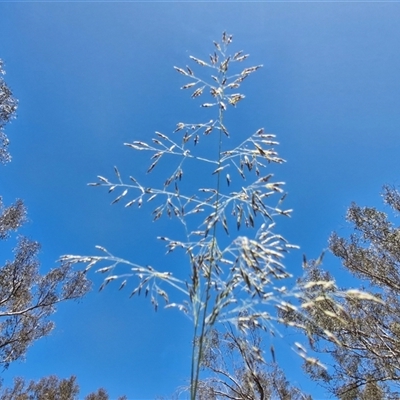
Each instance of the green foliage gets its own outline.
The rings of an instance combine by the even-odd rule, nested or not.
[[[334,284],[325,287],[307,286],[310,281],[333,282],[333,277],[316,263],[307,263],[305,267],[306,273],[302,283],[308,292],[307,296],[314,299],[313,307],[305,307],[306,315],[300,316],[294,312],[283,315],[287,319],[304,325],[310,337],[310,346],[315,352],[331,354],[334,367],[327,371],[317,366],[305,363],[305,370],[314,379],[320,382],[333,394],[343,400],[362,399],[368,400],[398,398],[400,379],[400,274],[400,228],[390,221],[386,213],[370,207],[361,207],[353,203],[348,210],[347,219],[353,226],[354,232],[349,239],[341,238],[334,232],[330,239],[330,251],[339,258],[346,269],[363,283],[363,293],[352,290],[334,305],[330,299],[338,290]],[[383,196],[386,203],[396,212],[400,211],[400,194],[396,189],[385,186]]]
[[[6,208],[4,207],[3,202],[0,196],[0,239],[7,239],[12,231],[17,231],[22,225],[26,220],[26,210],[22,201],[23,200],[18,200],[12,205]]]
[[[24,237],[20,237],[14,251],[14,259],[6,262],[0,269],[0,363],[7,367],[11,362],[24,357],[29,346],[36,340],[46,335],[53,329],[54,325],[48,318],[55,310],[55,305],[62,301],[81,298],[89,290],[89,283],[85,276],[82,272],[73,271],[71,265],[65,264],[50,271],[46,274],[40,276],[37,255],[40,248],[39,244]],[[4,240],[9,237],[11,231],[16,231],[24,223],[26,212],[23,203],[20,199],[12,206],[4,208],[0,197],[0,239]]]
[[[2,388],[0,395],[0,400],[78,400],[79,398],[80,389],[75,376],[66,379],[62,379],[52,375],[51,376],[43,378],[36,382],[31,380],[28,384],[23,378],[15,378],[13,387],[9,388]],[[85,400],[109,400],[109,396],[106,390],[102,388],[84,397]],[[118,400],[126,400],[128,399],[124,396],[118,398]]]
[[[7,149],[9,144],[9,140],[5,134],[3,129],[6,123],[8,123],[11,119],[15,117],[17,106],[17,100],[13,96],[12,92],[5,82],[3,77],[5,74],[3,67],[4,63],[0,58],[0,162],[4,164],[10,161],[11,157]]]
[[[15,256],[14,260],[6,262],[0,269],[0,363],[7,367],[11,362],[24,357],[29,346],[38,339],[46,335],[53,329],[54,325],[48,318],[55,312],[55,305],[62,301],[81,298],[89,289],[89,283],[83,273],[72,270],[71,266],[65,265],[56,268],[43,275],[39,274],[39,263],[37,259],[37,255],[40,245],[21,236],[14,251]]]

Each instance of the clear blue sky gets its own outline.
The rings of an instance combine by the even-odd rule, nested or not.
[[[319,256],[332,230],[347,234],[344,215],[351,200],[363,205],[381,206],[380,191],[384,183],[400,185],[400,53],[398,49],[400,4],[395,2],[308,2],[208,3],[204,2],[114,3],[90,2],[51,3],[0,2],[0,56],[5,62],[6,80],[19,100],[18,118],[5,128],[11,142],[12,163],[0,169],[0,192],[6,205],[21,197],[27,205],[30,221],[22,232],[42,244],[41,260],[43,271],[53,267],[61,254],[96,254],[94,245],[102,245],[117,255],[144,264],[180,268],[177,258],[164,258],[164,247],[155,241],[155,237],[175,229],[166,219],[152,224],[150,210],[125,209],[121,204],[110,206],[111,199],[103,189],[87,187],[99,175],[112,177],[114,164],[118,166],[123,176],[141,176],[146,170],[145,157],[123,146],[124,142],[149,138],[155,130],[170,133],[179,121],[202,120],[202,110],[179,87],[185,83],[172,66],[186,66],[189,55],[206,58],[224,29],[234,35],[233,50],[243,50],[251,55],[247,66],[263,64],[263,68],[244,82],[242,88],[246,98],[231,114],[231,135],[243,139],[262,126],[277,135],[280,155],[288,162],[275,170],[277,179],[287,182],[287,206],[294,209],[293,218],[278,222],[279,229],[290,241],[302,247],[287,258],[287,268],[295,274],[300,273],[302,253],[311,258]],[[128,299],[129,290],[120,292],[111,285],[101,293],[95,290],[79,303],[67,303],[61,306],[55,317],[57,327],[50,336],[33,345],[24,363],[15,363],[2,375],[7,383],[16,374],[33,380],[53,373],[61,377],[77,375],[83,395],[103,385],[113,398],[124,393],[131,399],[150,399],[158,395],[168,395],[189,376],[191,323],[175,310],[160,310],[156,315],[145,298]],[[289,351],[280,360],[292,367],[288,374],[306,391],[321,394],[311,383],[303,379],[296,356]],[[328,258],[325,265],[341,277],[342,272],[336,260]],[[91,273],[96,290],[103,278]],[[12,255],[2,253],[1,261]]]

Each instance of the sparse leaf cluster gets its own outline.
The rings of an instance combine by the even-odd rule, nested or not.
[[[4,80],[3,76],[6,74],[3,68],[4,63],[0,58],[0,162],[4,164],[10,161],[11,157],[7,149],[9,144],[9,139],[5,134],[3,129],[6,124],[15,117],[17,106],[17,101],[14,97],[10,89]]]
[[[88,290],[89,283],[83,273],[72,270],[71,265],[65,264],[54,269],[43,275],[38,273],[39,263],[36,257],[40,247],[38,243],[21,237],[14,251],[15,256],[14,260],[6,262],[0,269],[0,363],[7,367],[11,362],[24,357],[29,346],[36,340],[48,334],[53,329],[54,324],[48,320],[49,316],[55,312],[55,305],[62,301],[81,298]]]
[[[335,396],[344,400],[360,399],[369,400],[399,398],[400,370],[400,288],[399,284],[400,254],[400,230],[389,219],[387,214],[374,208],[352,204],[347,213],[347,218],[354,228],[354,232],[349,239],[344,239],[333,233],[330,239],[330,251],[341,260],[344,267],[367,286],[357,290],[341,290],[342,298],[337,298],[338,289],[333,277],[317,263],[313,262],[306,263],[305,268],[306,273],[301,282],[305,296],[311,300],[300,305],[305,313],[300,314],[292,310],[281,314],[285,320],[301,325],[308,334],[310,347],[313,351],[331,355],[332,367],[328,370],[306,362],[304,366],[306,371],[312,378],[321,383]],[[383,195],[385,202],[395,211],[400,210],[400,194],[396,189],[385,186]]]
[[[13,387],[7,388],[1,388],[0,400],[76,400],[80,398],[79,396],[80,389],[75,376],[71,376],[70,378],[62,379],[52,375],[47,377],[39,379],[37,382],[31,380],[28,384],[23,378],[15,378]],[[84,397],[84,400],[109,400],[109,396],[106,390],[102,388]],[[119,400],[127,400],[126,396],[117,398]]]
[[[272,360],[268,362],[264,359],[263,348],[265,346],[257,326],[251,327],[246,335],[237,333],[232,327],[227,326],[224,334],[216,330],[212,330],[206,341],[206,347],[202,361],[202,366],[205,370],[208,377],[202,380],[199,385],[199,398],[214,400],[220,399],[245,400],[283,399],[288,400],[311,400],[311,396],[307,395],[288,381],[285,375],[276,362],[273,347],[271,347]]]

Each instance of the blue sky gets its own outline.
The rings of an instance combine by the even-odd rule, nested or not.
[[[189,54],[205,59],[213,49],[212,40],[219,40],[223,29],[234,35],[232,50],[243,50],[251,55],[247,66],[263,64],[263,68],[245,81],[241,89],[247,97],[228,116],[232,136],[243,139],[262,126],[277,135],[279,153],[288,162],[274,170],[276,178],[287,183],[287,206],[294,209],[293,218],[278,221],[279,230],[291,241],[302,248],[286,258],[287,269],[296,275],[300,273],[302,253],[312,258],[321,254],[333,229],[346,236],[345,212],[351,201],[381,207],[380,191],[383,184],[399,185],[400,110],[400,53],[398,49],[400,4],[395,2],[260,2],[256,3],[122,2],[118,3],[84,2],[57,3],[41,2],[0,2],[0,56],[5,62],[6,80],[19,100],[18,118],[5,128],[11,142],[12,163],[0,169],[0,192],[6,204],[22,197],[28,209],[30,222],[20,232],[42,243],[41,259],[43,271],[53,267],[62,254],[96,254],[94,245],[102,245],[117,255],[139,263],[185,269],[182,260],[164,257],[165,250],[154,238],[177,229],[167,219],[151,224],[151,209],[126,209],[120,204],[109,206],[112,199],[105,190],[86,186],[99,175],[112,177],[115,164],[124,176],[143,176],[147,168],[146,155],[136,153],[123,146],[124,142],[150,138],[156,130],[170,134],[178,121],[203,120],[203,112],[187,93],[179,89],[186,81],[171,67],[189,64]],[[32,380],[52,373],[62,377],[77,375],[83,395],[103,385],[112,398],[125,393],[129,399],[149,399],[159,395],[168,395],[189,376],[191,323],[175,310],[162,310],[155,314],[145,298],[128,299],[129,293],[110,286],[100,293],[95,290],[79,303],[67,303],[60,306],[55,318],[57,326],[52,335],[38,342],[29,350],[26,362],[13,364],[2,376],[7,382],[18,374]],[[291,366],[289,376],[306,391],[322,396],[321,391],[302,378],[297,357],[289,351],[280,357],[284,365]],[[336,260],[328,257],[324,265],[346,283],[341,267]],[[102,277],[91,273],[95,289],[100,285]],[[12,254],[2,254],[2,261]]]

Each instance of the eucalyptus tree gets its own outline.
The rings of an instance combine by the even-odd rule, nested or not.
[[[0,400],[76,400],[83,397],[79,396],[80,390],[76,377],[72,376],[69,378],[59,378],[56,376],[52,375],[47,377],[42,378],[37,381],[32,381],[28,382],[21,378],[15,378],[13,387],[8,388],[4,388],[0,394]],[[94,392],[89,394],[84,397],[84,400],[109,400],[110,398],[106,390],[101,388]],[[128,399],[124,396],[118,398],[118,400],[126,400]]]
[[[73,270],[72,265],[64,264],[53,269],[44,274],[39,273],[39,262],[37,257],[40,247],[38,243],[20,235],[13,250],[14,256],[9,260],[1,260],[0,273],[0,364],[7,368],[11,362],[24,357],[30,345],[38,339],[50,333],[54,326],[53,322],[48,319],[55,311],[55,306],[62,301],[81,298],[89,290],[89,282],[83,272]],[[7,151],[8,139],[3,130],[6,123],[16,116],[17,101],[3,79],[3,62],[0,59],[0,160],[4,163],[10,161],[10,156]],[[21,199],[9,206],[5,206],[0,196],[0,242],[9,239],[13,232],[18,231],[26,221],[26,209]]]
[[[302,305],[306,313],[301,315],[292,310],[281,313],[284,319],[302,325],[309,335],[311,349],[321,354],[327,354],[332,357],[326,362],[328,369],[306,363],[305,369],[312,378],[326,387],[329,392],[343,400],[363,399],[370,400],[400,398],[400,231],[399,225],[390,219],[388,214],[373,207],[361,207],[354,203],[348,209],[347,220],[352,224],[353,232],[348,240],[335,233],[331,234],[329,246],[331,252],[340,259],[345,269],[354,277],[359,279],[364,293],[356,298],[345,296],[334,304],[330,298],[338,289],[334,277],[327,271],[323,270],[320,263],[308,262],[304,264],[306,273],[301,282],[308,298],[314,299],[312,308],[304,301]],[[393,187],[385,186],[383,190],[384,201],[397,215],[400,210],[400,192]],[[319,282],[319,285],[310,285],[309,282]]]
[[[252,326],[246,334],[237,331],[231,325],[223,332],[213,329],[207,339],[202,364],[206,377],[199,382],[199,399],[210,400],[224,399],[237,400],[275,399],[296,400],[311,400],[311,396],[306,394],[288,380],[283,369],[281,369],[276,361],[274,347],[270,347],[272,361],[266,362],[262,350],[266,347],[263,341],[263,336],[257,326]]]

